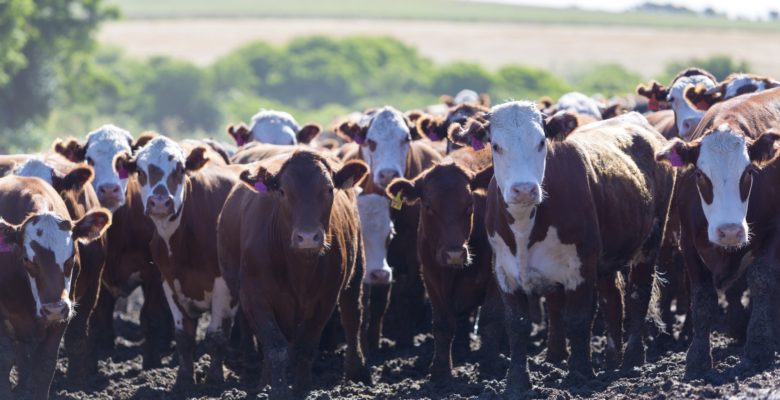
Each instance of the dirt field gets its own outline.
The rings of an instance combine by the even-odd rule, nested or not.
[[[537,24],[479,23],[424,21],[306,19],[159,19],[153,20],[132,20],[108,23],[100,31],[98,38],[101,42],[122,47],[132,56],[166,55],[186,59],[203,66],[249,42],[260,40],[282,45],[294,37],[304,35],[327,35],[339,37],[351,35],[391,36],[419,49],[420,53],[438,62],[460,60],[475,61],[493,69],[508,64],[521,64],[534,66],[565,74],[594,63],[619,63],[648,77],[658,74],[667,62],[724,53],[748,61],[757,73],[780,77],[780,59],[777,55],[780,32],[713,30],[679,30],[669,29]]]
[[[775,367],[762,373],[742,369],[738,364],[741,348],[719,333],[713,334],[713,358],[717,367],[703,381],[683,381],[685,349],[678,345],[671,351],[660,353],[656,344],[649,344],[647,364],[629,373],[603,372],[605,337],[593,337],[593,358],[598,378],[582,386],[572,387],[564,385],[565,366],[543,363],[544,340],[536,329],[529,363],[534,390],[528,393],[528,398],[557,399],[587,398],[608,400],[632,399],[727,398],[731,399],[780,398],[780,369],[776,361]],[[381,351],[371,359],[374,385],[370,387],[359,384],[345,384],[341,381],[343,352],[322,354],[314,364],[315,389],[307,399],[498,399],[504,387],[503,377],[480,376],[475,353],[455,353],[456,376],[451,383],[444,386],[435,386],[427,380],[427,368],[433,352],[433,339],[426,335],[419,335],[416,347],[407,351],[396,351],[389,342],[385,342]],[[129,311],[117,313],[116,330],[121,337],[117,340],[117,349],[112,357],[100,362],[100,374],[88,382],[65,382],[62,373],[68,361],[62,359],[52,389],[52,397],[59,399],[162,399],[185,398],[248,399],[267,398],[267,393],[257,387],[258,363],[243,367],[230,363],[226,384],[219,386],[200,385],[190,392],[171,392],[176,372],[172,356],[164,358],[164,368],[148,371],[141,371],[140,329],[138,321],[140,295],[129,300]],[[208,356],[203,356],[196,367],[199,380],[204,379]],[[239,374],[248,374],[249,380],[239,381]]]

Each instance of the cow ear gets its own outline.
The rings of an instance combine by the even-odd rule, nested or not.
[[[405,204],[412,205],[418,202],[420,197],[420,194],[415,182],[410,181],[404,178],[395,178],[388,186],[385,193],[392,199],[402,199]],[[400,209],[400,202],[398,207]]]
[[[457,130],[450,130],[450,134],[449,139],[453,142],[472,146],[476,150],[480,150],[484,148],[484,144],[490,142],[489,121],[482,122],[471,117],[463,129]]]
[[[134,153],[144,146],[159,135],[158,133],[151,131],[146,131],[141,133],[137,140],[131,145],[132,150]]]
[[[21,226],[17,225],[13,225],[9,223],[0,217],[0,253],[7,253],[13,251],[15,245],[19,244],[20,238]]]
[[[352,188],[361,182],[368,172],[368,165],[364,162],[360,160],[353,160],[344,164],[340,170],[334,174],[333,179],[335,187],[344,190]]]
[[[262,166],[257,166],[256,170],[252,171],[252,169],[247,169],[241,172],[239,177],[241,181],[253,190],[259,193],[266,193],[272,190],[277,190],[279,186],[277,177]]]
[[[81,144],[76,139],[70,138],[64,141],[57,139],[54,144],[54,151],[72,162],[78,163],[84,161],[86,156],[86,146]]]
[[[185,171],[190,172],[194,172],[199,170],[204,167],[209,160],[209,158],[206,154],[207,150],[204,146],[198,146],[193,149],[187,157],[185,164]]]
[[[455,105],[454,98],[451,96],[447,95],[444,95],[440,96],[440,102],[448,106],[449,107],[451,107]]]
[[[605,119],[610,119],[622,114],[626,113],[628,111],[619,103],[615,103],[603,110],[602,115],[602,119],[607,120]]]
[[[74,240],[78,240],[82,242],[89,242],[100,238],[111,224],[111,215],[109,211],[103,208],[97,208],[89,212],[75,223],[72,232],[72,236]]]
[[[87,184],[92,180],[94,173],[93,169],[88,166],[83,166],[75,168],[63,177],[53,176],[52,185],[57,192],[70,191],[80,192],[86,184]]]
[[[490,165],[476,174],[471,181],[470,185],[471,191],[482,190],[487,190],[488,186],[494,175],[493,165]]]
[[[114,159],[114,166],[117,173],[120,179],[127,179],[130,174],[137,172],[137,163],[133,156],[129,152],[125,151],[117,154]]]
[[[411,136],[411,140],[419,140],[425,137],[423,132],[419,131],[415,122],[411,120],[407,114],[404,114],[403,118],[404,118],[406,124]]]
[[[247,126],[243,123],[236,125],[230,125],[226,128],[228,133],[235,141],[237,146],[242,146],[250,141],[250,136],[251,132]]]
[[[426,137],[431,141],[438,141],[446,139],[446,136],[440,134],[439,130],[442,124],[442,119],[431,115],[425,115],[416,120],[417,131]]]
[[[484,93],[483,93],[479,95],[479,104],[485,107],[489,108],[491,105],[491,98],[488,94]]]
[[[780,135],[775,131],[769,131],[761,135],[761,136],[748,146],[748,152],[750,160],[759,167],[764,167],[778,157],[778,149],[775,145],[778,140],[780,140]]]
[[[342,136],[345,140],[354,142],[360,145],[364,143],[367,136],[367,127],[361,127],[358,123],[351,121],[346,121],[340,125],[337,132]]]
[[[692,85],[687,86],[684,91],[684,97],[689,106],[700,111],[706,111],[714,104],[722,100],[722,94],[723,87],[720,85],[712,88],[708,88],[702,84],[697,84],[696,86]]]
[[[682,167],[695,164],[697,161],[699,153],[699,142],[687,143],[675,137],[666,148],[655,155],[658,162],[664,162],[669,164],[674,167]]]
[[[666,100],[668,95],[668,88],[667,88],[654,80],[647,84],[641,84],[637,86],[636,91],[638,95],[646,97],[648,100],[648,106],[651,111],[656,111],[669,108],[669,104]]]
[[[540,110],[545,110],[551,107],[555,104],[553,100],[548,96],[542,96],[536,101],[537,107]]]
[[[318,136],[321,131],[321,127],[316,124],[308,124],[303,127],[299,131],[296,136],[297,143],[309,144],[314,138]]]

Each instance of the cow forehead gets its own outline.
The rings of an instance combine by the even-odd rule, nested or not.
[[[726,90],[724,97],[729,98],[737,96],[739,90],[744,87],[750,85],[754,85],[759,90],[764,90],[765,82],[760,80],[756,80],[745,74],[739,74],[734,76],[734,79],[727,85]]]
[[[469,89],[464,89],[458,92],[454,98],[454,104],[461,104],[471,102],[479,102],[479,95],[476,91]]]
[[[558,102],[558,110],[565,110],[574,111],[580,114],[592,115],[597,118],[601,119],[601,113],[595,100],[579,92],[572,92],[562,95]]]
[[[741,175],[743,170],[750,162],[745,137],[732,131],[725,123],[703,138],[700,145],[700,152],[697,162],[697,167],[709,175],[715,173],[722,175],[730,173],[737,176]]]
[[[29,258],[33,258],[36,255],[32,245],[33,241],[45,249],[50,250],[54,255],[56,263],[61,266],[69,259],[73,256],[74,252],[73,240],[71,234],[71,223],[54,213],[48,212],[37,214],[28,220],[24,227],[23,243]]]
[[[358,210],[361,222],[364,232],[373,232],[382,231],[389,232],[392,228],[392,222],[390,218],[390,200],[384,196],[376,194],[359,195],[357,200],[358,206]]]
[[[686,76],[678,78],[673,84],[668,93],[667,97],[667,101],[683,99],[684,91],[688,85],[696,86],[699,84],[703,84],[707,89],[714,87],[715,83],[709,78],[703,75],[696,75],[692,76]]]
[[[154,165],[164,171],[171,171],[175,168],[177,164],[183,165],[186,160],[182,149],[177,143],[165,137],[157,137],[151,141],[137,153],[137,164],[143,169],[148,170],[149,166]]]
[[[493,107],[490,116],[490,133],[493,140],[505,141],[510,140],[514,141],[517,140],[524,142],[529,139],[536,139],[544,137],[544,133],[541,127],[542,121],[541,113],[537,110],[534,103],[526,101],[515,102],[507,103]]]
[[[131,150],[130,144],[133,139],[129,132],[113,125],[105,125],[87,135],[86,154],[94,160],[110,157],[113,161],[113,156],[122,151],[127,150]]]
[[[260,133],[255,130],[257,129],[267,127],[286,128],[291,131],[296,132],[300,130],[300,127],[296,120],[287,112],[268,110],[262,110],[252,117],[252,123],[250,128],[255,134]]]
[[[385,107],[377,113],[373,117],[367,133],[367,137],[377,141],[397,139],[401,139],[410,135],[409,129],[403,116],[400,112],[389,107]]]
[[[19,176],[32,177],[37,177],[45,181],[51,185],[52,183],[53,168],[43,160],[38,158],[33,158],[26,161],[22,164],[16,167],[14,174]]]

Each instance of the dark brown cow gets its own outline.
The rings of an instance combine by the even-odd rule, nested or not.
[[[572,111],[558,111],[553,115],[545,119],[545,124],[544,128],[546,137],[553,140],[563,140],[571,133],[579,127],[598,120],[592,116],[586,114],[582,114]]]
[[[623,364],[627,369],[644,362],[642,328],[651,294],[652,273],[661,239],[674,181],[673,169],[653,163],[654,153],[664,145],[664,140],[638,113],[630,113],[602,122],[592,124],[561,142],[548,141],[544,136],[542,116],[531,102],[511,102],[492,108],[488,122],[471,121],[465,131],[453,138],[462,142],[492,146],[495,176],[488,190],[486,227],[495,256],[495,274],[503,297],[511,352],[511,365],[508,374],[507,391],[512,396],[518,396],[531,387],[526,358],[530,325],[527,312],[527,294],[549,293],[548,300],[561,302],[571,353],[568,364],[570,381],[593,378],[590,356],[590,337],[595,308],[597,280],[613,280],[617,271],[631,264],[627,332],[629,337]],[[608,347],[617,347],[621,330],[608,327]]]
[[[397,179],[386,189],[390,198],[399,198],[409,205],[421,203],[417,253],[421,262],[424,284],[432,307],[435,350],[431,368],[431,379],[438,382],[451,377],[452,363],[451,350],[458,320],[466,319],[484,303],[489,293],[498,293],[492,270],[492,253],[484,225],[485,191],[493,175],[489,149],[477,152],[469,148],[462,148],[436,166],[424,172],[413,180]],[[498,364],[498,342],[502,325],[500,308],[492,320],[488,312],[480,314],[480,324],[485,333],[482,337],[483,353],[486,357],[481,364],[485,370]]]
[[[237,306],[237,300],[231,297],[219,268],[215,243],[217,217],[232,186],[239,181],[237,175],[228,168],[217,166],[203,168],[208,161],[206,147],[197,147],[186,156],[178,144],[162,135],[153,139],[132,156],[126,153],[116,157],[116,168],[137,175],[143,207],[156,228],[150,244],[153,259],[163,277],[163,288],[174,319],[176,344],[179,361],[177,385],[194,384],[193,360],[195,349],[195,336],[199,315],[210,311],[211,321],[206,332],[206,345],[212,361],[206,378],[210,382],[224,381],[222,362],[228,335]]]
[[[687,354],[686,377],[701,377],[713,366],[709,339],[713,317],[717,309],[717,289],[726,289],[744,274],[750,290],[752,310],[748,327],[744,360],[748,365],[765,368],[774,361],[773,337],[770,316],[774,306],[770,302],[776,285],[771,256],[777,218],[776,205],[780,168],[776,159],[777,151],[775,144],[780,135],[770,130],[780,125],[780,87],[753,94],[744,95],[715,105],[708,111],[688,143],[676,140],[657,156],[659,160],[680,167],[688,167],[681,177],[676,201],[681,221],[681,245],[687,270],[691,283],[693,338]]]
[[[447,140],[449,129],[458,129],[465,124],[468,119],[476,115],[480,115],[488,112],[489,108],[478,104],[468,103],[456,105],[448,109],[447,114],[441,116],[425,114],[416,121],[417,131],[421,133],[431,141],[434,142],[445,141],[447,145],[446,150],[447,154],[460,147],[459,145]]]
[[[361,161],[349,161],[342,166],[313,152],[300,150],[285,159],[277,159],[252,167],[240,175],[243,182],[234,188],[225,204],[219,221],[217,246],[219,250],[220,265],[233,297],[239,297],[242,310],[260,342],[264,356],[263,379],[272,387],[272,397],[289,395],[286,376],[288,366],[292,367],[294,374],[294,389],[298,392],[306,391],[311,383],[311,368],[322,331],[338,303],[347,341],[347,353],[345,359],[345,376],[352,380],[370,381],[360,346],[360,313],[361,277],[356,271],[357,258],[360,253],[360,230],[353,187],[366,176],[367,166]]]
[[[0,339],[0,398],[12,399],[9,377],[13,364],[17,366],[19,378],[16,392],[19,398],[47,399],[54,370],[60,341],[69,321],[74,317],[74,294],[71,286],[73,275],[80,262],[78,243],[98,239],[110,224],[111,216],[106,209],[94,209],[75,222],[71,222],[67,206],[52,187],[39,178],[9,176],[0,180],[0,266],[0,314],[4,323]]]

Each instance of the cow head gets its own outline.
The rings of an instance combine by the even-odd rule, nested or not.
[[[202,146],[194,148],[187,157],[177,142],[163,136],[158,136],[150,141],[133,156],[127,153],[120,154],[115,161],[115,168],[131,174],[136,174],[140,188],[142,202],[145,212],[152,220],[159,229],[170,222],[178,226],[185,198],[185,188],[189,173],[199,170],[208,162],[208,158],[205,154],[207,150]]]
[[[321,127],[315,124],[310,124],[300,127],[294,118],[288,113],[280,111],[268,110],[262,110],[253,116],[251,126],[248,128],[245,124],[233,125],[229,125],[227,129],[228,134],[236,141],[237,146],[241,146],[252,141],[257,141],[263,143],[279,145],[284,145],[309,144],[321,131]]]
[[[715,103],[745,94],[757,92],[780,86],[780,82],[775,81],[771,78],[747,74],[730,74],[726,79],[714,86],[709,87],[702,84],[687,87],[685,91],[684,95],[690,106],[702,111],[706,111]]]
[[[111,223],[110,211],[103,209],[97,209],[89,212],[75,223],[55,213],[49,212],[42,212],[30,215],[19,225],[10,224],[0,218],[0,252],[14,252],[20,259],[25,268],[36,307],[36,315],[48,322],[66,322],[75,314],[71,298],[72,275],[78,253],[77,242],[88,242],[99,238]]]
[[[735,133],[729,125],[724,124],[695,142],[688,143],[675,139],[661,152],[656,155],[657,160],[668,163],[676,167],[692,166],[704,214],[708,224],[708,238],[711,243],[726,248],[740,248],[748,243],[750,234],[746,219],[749,198],[755,173],[777,156],[777,150],[774,145],[780,135],[774,132],[767,132],[754,141],[741,134]]]
[[[476,175],[452,163],[437,165],[411,181],[401,178],[394,180],[387,189],[387,195],[393,198],[400,196],[406,204],[421,203],[420,214],[420,230],[430,245],[426,251],[430,251],[440,266],[461,267],[469,265],[471,261],[468,244],[473,226],[474,204],[474,191],[486,189],[493,174],[493,168],[489,167]]]
[[[358,212],[360,216],[366,264],[363,283],[370,285],[386,285],[392,283],[392,270],[387,262],[387,253],[389,244],[394,234],[393,222],[390,217],[390,202],[385,196],[378,194],[364,194],[357,197]]]
[[[571,111],[564,111],[562,110],[557,112],[552,116],[546,118],[544,128],[546,137],[553,140],[563,140],[579,126],[579,121],[575,112]]]
[[[506,204],[514,208],[523,208],[535,206],[542,202],[543,194],[542,185],[546,163],[547,143],[543,126],[542,115],[536,108],[534,103],[526,101],[512,101],[493,107],[490,113],[483,120],[471,119],[464,129],[458,132],[452,132],[450,139],[459,143],[470,144],[478,150],[487,145],[492,146],[492,155],[496,182]]]
[[[351,189],[360,182],[367,173],[368,167],[364,162],[358,160],[348,161],[337,172],[324,157],[316,153],[307,151],[297,151],[289,157],[275,174],[260,166],[241,172],[240,179],[255,191],[266,192],[278,197],[281,205],[280,210],[283,219],[289,222],[291,230],[291,248],[306,254],[321,254],[330,247],[329,224],[335,191]]]
[[[87,162],[94,170],[94,178],[92,183],[101,205],[113,211],[125,204],[128,177],[126,171],[118,171],[114,169],[113,161],[116,155],[123,152],[132,152],[134,146],[132,137],[129,132],[113,125],[105,125],[88,134],[86,143],[82,145],[74,139],[63,141],[58,140],[54,145],[54,150],[73,162]]]
[[[602,115],[598,102],[592,98],[579,92],[569,92],[560,97],[556,106],[556,112],[561,111],[571,111],[577,114],[593,116],[592,117],[597,120],[602,120]]]
[[[59,174],[54,167],[41,158],[31,158],[15,168],[14,174],[18,176],[35,177],[42,179],[48,183],[59,193],[67,191],[72,191],[75,193],[80,193],[86,184],[90,182],[94,175],[93,168],[84,165],[75,167],[71,171],[64,175]]]

